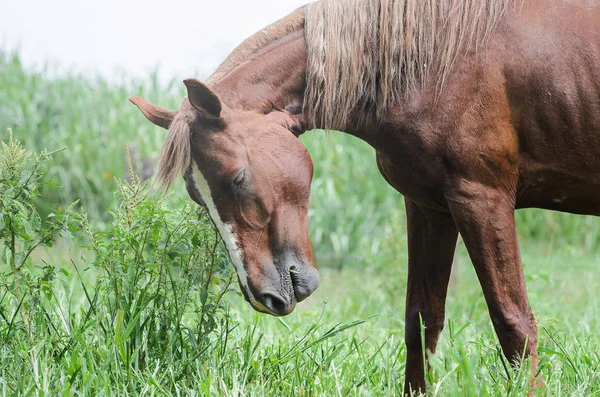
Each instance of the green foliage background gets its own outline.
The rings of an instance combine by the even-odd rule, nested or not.
[[[164,87],[153,76],[141,81],[124,78],[116,84],[75,74],[25,70],[16,54],[0,53],[0,141],[9,142],[8,127],[28,150],[67,148],[44,163],[45,183],[31,191],[29,231],[19,238],[23,247],[31,246],[48,232],[51,237],[32,252],[25,267],[28,282],[16,287],[9,256],[3,255],[0,307],[6,318],[0,321],[0,336],[4,342],[0,351],[0,394],[79,395],[401,395],[404,359],[403,320],[406,276],[405,219],[402,197],[384,182],[377,170],[374,151],[360,140],[338,133],[309,132],[300,138],[310,151],[315,167],[310,210],[310,231],[323,279],[319,291],[285,320],[254,314],[238,294],[226,294],[218,311],[210,312],[206,329],[193,328],[202,322],[208,291],[206,279],[216,292],[228,281],[226,259],[217,251],[220,272],[214,279],[201,272],[194,277],[170,278],[164,271],[193,246],[204,247],[214,234],[211,230],[192,241],[193,233],[179,234],[185,245],[172,248],[180,253],[164,256],[164,267],[148,267],[148,259],[182,218],[201,223],[202,217],[188,201],[181,182],[163,202],[153,195],[138,200],[131,196],[141,185],[120,182],[127,174],[125,142],[135,145],[136,161],[156,156],[165,132],[149,124],[126,97],[139,94],[158,104],[175,110],[184,94],[182,83],[174,81]],[[539,347],[548,388],[540,394],[585,396],[600,393],[599,281],[600,223],[597,218],[526,209],[516,213],[530,298],[540,326]],[[527,369],[515,372],[507,367],[490,324],[482,294],[463,246],[459,244],[448,301],[447,324],[428,380],[431,395],[523,395],[527,389]],[[119,244],[136,245],[135,241],[149,241],[141,256],[127,256]],[[199,252],[196,272],[211,261]],[[189,302],[160,299],[189,294]],[[132,229],[127,224],[132,215],[140,223]],[[38,319],[37,329],[26,325],[33,316]],[[114,294],[118,284],[131,294]],[[115,262],[102,262],[102,252],[106,258],[122,258]],[[131,198],[136,203],[128,208],[122,206]],[[156,230],[148,235],[138,234],[145,229]],[[95,244],[89,235],[101,236]],[[24,297],[34,300],[27,308]],[[5,247],[8,235],[1,235]]]
[[[138,159],[155,157],[162,143],[165,132],[147,122],[135,107],[126,100],[131,95],[140,95],[162,106],[176,110],[185,93],[183,84],[175,80],[162,87],[154,76],[144,80],[124,79],[116,84],[98,78],[92,79],[79,75],[54,73],[58,77],[48,78],[49,70],[33,71],[25,70],[17,54],[0,53],[0,137],[7,138],[7,128],[12,128],[27,148],[37,150],[66,147],[68,151],[49,167],[48,178],[60,184],[60,189],[44,189],[44,200],[37,203],[43,214],[78,200],[92,219],[108,220],[107,210],[113,201],[114,177],[123,178],[126,174],[124,143],[135,144]],[[315,167],[311,199],[311,235],[323,266],[342,267],[356,265],[378,251],[386,235],[404,233],[403,201],[400,195],[387,185],[376,168],[374,150],[358,139],[339,133],[333,133],[327,136],[321,131],[312,131],[301,137],[311,153]],[[517,213],[518,228],[522,237],[576,246],[592,253],[600,244],[600,224],[594,218],[537,210],[524,210]],[[177,192],[179,196],[186,197],[180,182]]]

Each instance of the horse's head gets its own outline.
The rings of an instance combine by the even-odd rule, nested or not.
[[[165,110],[138,97],[130,98],[151,122],[169,130],[161,156],[159,175],[168,185],[180,171],[185,180],[188,193],[193,200],[206,207],[224,241],[231,259],[236,269],[240,286],[245,297],[256,310],[276,315],[287,315],[294,309],[296,302],[305,299],[319,286],[318,271],[312,266],[313,255],[308,233],[308,208],[313,166],[308,152],[293,133],[295,119],[286,111],[248,111],[233,109],[224,104],[210,88],[196,80],[185,80],[189,93],[178,112]]]

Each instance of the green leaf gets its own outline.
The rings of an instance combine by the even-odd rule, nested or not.
[[[66,247],[69,251],[73,250],[74,246],[73,241],[73,237],[72,233],[68,230],[62,229],[59,234],[63,241]]]
[[[18,236],[19,237],[24,240],[28,242],[33,241],[33,237],[28,234],[24,232],[23,233],[19,233]]]
[[[11,260],[11,251],[9,246],[7,245],[5,245],[3,249],[2,256],[3,260],[3,264],[7,264],[6,265],[10,264]]]

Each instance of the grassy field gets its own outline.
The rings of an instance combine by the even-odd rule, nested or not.
[[[356,139],[340,134],[309,133],[301,138],[311,152],[316,170],[310,208],[311,234],[322,276],[322,287],[287,318],[277,319],[253,312],[230,283],[231,270],[221,249],[216,247],[204,216],[188,203],[181,182],[163,203],[140,187],[116,184],[126,173],[125,142],[135,142],[138,158],[155,156],[165,132],[151,126],[125,98],[138,93],[161,105],[176,108],[183,93],[179,82],[160,88],[155,80],[112,83],[70,75],[49,79],[46,71],[24,71],[17,56],[0,54],[0,140],[7,142],[9,127],[28,150],[67,148],[46,161],[46,179],[64,186],[42,185],[39,197],[30,196],[43,219],[52,212],[71,226],[57,229],[52,247],[37,247],[21,268],[11,265],[8,234],[0,234],[2,255],[0,293],[0,395],[212,395],[243,396],[304,395],[308,396],[401,395],[405,353],[403,340],[406,257],[405,218],[402,197],[387,186],[376,170],[373,150]],[[548,387],[538,394],[557,396],[600,396],[600,265],[600,222],[595,218],[529,210],[517,214],[530,301],[539,323],[540,366]],[[514,372],[501,356],[480,288],[462,243],[457,253],[447,304],[447,322],[428,379],[430,396],[522,396],[527,392],[527,368]],[[18,236],[24,250],[44,234],[35,231],[45,224],[30,217],[26,223],[36,230]],[[79,199],[71,219],[51,208],[65,208]],[[2,218],[8,217],[8,198],[1,203]],[[76,212],[87,211],[89,223]]]

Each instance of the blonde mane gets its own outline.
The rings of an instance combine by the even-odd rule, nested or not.
[[[305,30],[307,51],[307,88],[305,95],[304,107],[312,116],[314,124],[326,129],[342,129],[352,111],[358,108],[374,110],[379,119],[383,118],[390,105],[401,96],[433,79],[438,88],[443,85],[458,55],[464,50],[483,45],[506,11],[523,0],[321,0],[309,5],[306,10]]]

